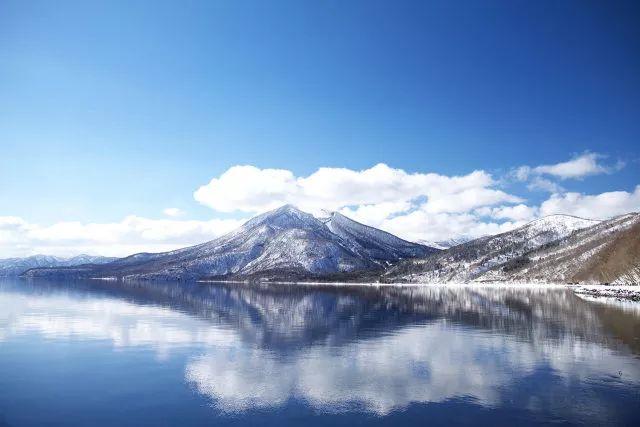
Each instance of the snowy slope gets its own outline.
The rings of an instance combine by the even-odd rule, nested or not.
[[[520,258],[528,253],[567,238],[577,231],[599,225],[600,221],[586,219],[565,215],[552,215],[531,222],[514,230],[493,236],[488,236],[455,246],[438,254],[419,260],[405,262],[389,270],[385,275],[385,280],[396,280],[431,283],[436,282],[464,282],[484,280],[506,280],[512,276],[508,274],[500,274],[495,271],[506,266],[515,268]]]
[[[373,259],[394,262],[404,258],[408,258],[421,257],[438,251],[432,248],[406,241],[386,232],[357,222],[339,213],[333,212],[329,218],[325,219],[325,223],[331,232],[341,237],[350,244],[353,250],[366,256]]]
[[[456,246],[466,243],[474,239],[468,236],[461,236],[459,237],[442,240],[433,241],[429,240],[418,240],[417,243],[430,247],[442,250],[445,250],[450,248]]]
[[[591,227],[581,229],[564,238],[526,253],[519,262],[513,264],[504,269],[497,269],[484,276],[485,280],[523,280],[565,282],[603,282],[614,281],[625,271],[626,265],[618,265],[629,259],[627,253],[614,253],[618,241],[623,237],[629,237],[634,238],[635,246],[618,247],[619,252],[623,252],[629,249],[635,251],[635,259],[640,259],[640,254],[637,249],[640,236],[638,232],[640,228],[640,214],[626,214],[599,223]],[[606,268],[601,259],[604,256],[614,256],[613,268]],[[632,236],[627,235],[632,232]]]
[[[326,223],[290,205],[285,206],[255,217],[233,232],[207,243],[166,253],[154,254],[137,254],[106,265],[89,268],[30,270],[28,276],[45,276],[116,277],[130,279],[159,279],[170,280],[193,279],[208,277],[286,277],[290,275],[311,277],[338,273],[380,269],[390,262],[409,257],[427,255],[432,249],[402,240],[389,234],[355,222],[343,217],[331,219]]]

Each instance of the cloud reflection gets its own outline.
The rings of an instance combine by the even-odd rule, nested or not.
[[[211,397],[223,409],[229,411],[245,410],[257,406],[279,406],[292,397],[306,400],[319,409],[332,410],[338,408],[361,407],[378,414],[386,414],[415,402],[441,402],[454,398],[471,398],[481,404],[493,406],[502,404],[502,389],[532,374],[542,366],[548,367],[566,383],[610,375],[623,369],[636,382],[640,371],[625,358],[601,346],[578,340],[566,339],[533,345],[521,342],[510,336],[479,333],[452,326],[445,321],[432,324],[408,328],[395,334],[366,341],[358,341],[342,347],[314,346],[289,359],[280,359],[261,349],[250,349],[243,351],[218,351],[194,358],[187,366],[187,379],[195,384],[199,391]]]
[[[35,332],[49,339],[109,340],[117,348],[153,347],[162,359],[178,346],[192,350],[185,368],[185,379],[222,410],[232,412],[285,405],[290,399],[302,400],[320,411],[364,410],[382,415],[415,403],[441,402],[461,398],[486,406],[500,406],[511,400],[518,387],[543,372],[549,372],[561,392],[580,384],[606,379],[622,387],[639,387],[640,366],[630,352],[638,352],[624,326],[633,331],[639,323],[637,313],[585,302],[564,289],[466,288],[439,287],[417,288],[304,288],[239,286],[128,285],[105,293],[110,283],[97,291],[88,288],[62,289],[27,292],[4,288],[0,295],[0,341]],[[533,390],[526,396],[526,406],[532,411],[543,402],[552,406],[547,390]]]

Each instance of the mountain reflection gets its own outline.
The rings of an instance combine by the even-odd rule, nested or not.
[[[573,388],[604,381],[616,387],[637,389],[640,379],[638,331],[640,320],[639,312],[582,300],[565,288],[465,287],[357,287],[215,284],[160,284],[7,282],[0,284],[0,306],[7,308],[0,315],[0,343],[18,335],[37,333],[49,339],[107,339],[120,348],[147,346],[155,348],[161,359],[180,346],[194,349],[185,366],[185,379],[201,393],[210,397],[217,407],[228,412],[282,405],[295,398],[324,411],[363,410],[382,415],[415,403],[441,402],[460,398],[489,407],[516,402],[520,407],[563,413],[579,410],[564,400]],[[612,414],[585,393],[578,417],[606,417]]]

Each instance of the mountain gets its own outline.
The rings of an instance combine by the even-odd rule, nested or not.
[[[612,236],[607,243],[584,263],[572,277],[573,281],[588,281],[600,283],[612,283],[632,285],[640,285],[640,219],[624,216],[620,218],[620,229],[612,231]]]
[[[554,278],[569,282],[598,283],[640,284],[640,214],[633,213],[619,216],[585,229],[578,230],[566,238],[527,254],[528,261],[532,265],[514,269],[508,275],[514,279],[529,278],[536,280],[549,281]]]
[[[554,215],[542,218],[508,232],[471,241],[421,259],[402,262],[386,271],[383,276],[383,281],[401,281],[427,283],[496,281],[587,282],[622,281],[639,259],[640,214],[633,213],[602,221],[591,220],[565,215]]]
[[[104,264],[115,260],[118,258],[113,258],[98,256],[94,256],[84,254],[68,258],[64,258],[46,255],[37,255],[21,258],[16,258],[0,259],[0,277],[18,276],[30,269],[37,268],[60,267],[76,266],[86,264]]]
[[[191,247],[169,252],[154,254],[137,254],[103,265],[28,270],[25,275],[29,277],[110,277],[127,279],[160,280],[189,280],[207,278],[270,278],[293,279],[327,277],[337,274],[379,271],[390,264],[409,257],[423,257],[437,250],[418,244],[408,242],[380,230],[360,224],[337,213],[326,219],[321,220],[290,205],[285,206],[255,217],[233,232],[212,241]]]
[[[351,246],[352,250],[362,253],[369,258],[390,263],[409,257],[411,258],[424,256],[425,252],[425,245],[418,244],[406,241],[391,234],[375,228],[361,224],[339,213],[335,212],[323,221],[327,226],[331,232],[340,237]],[[430,253],[437,252],[437,251],[431,249]]]

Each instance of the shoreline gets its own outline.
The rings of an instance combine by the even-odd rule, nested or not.
[[[613,299],[621,301],[627,301],[640,302],[640,286],[622,285],[572,285],[571,287],[575,294],[592,298]]]

